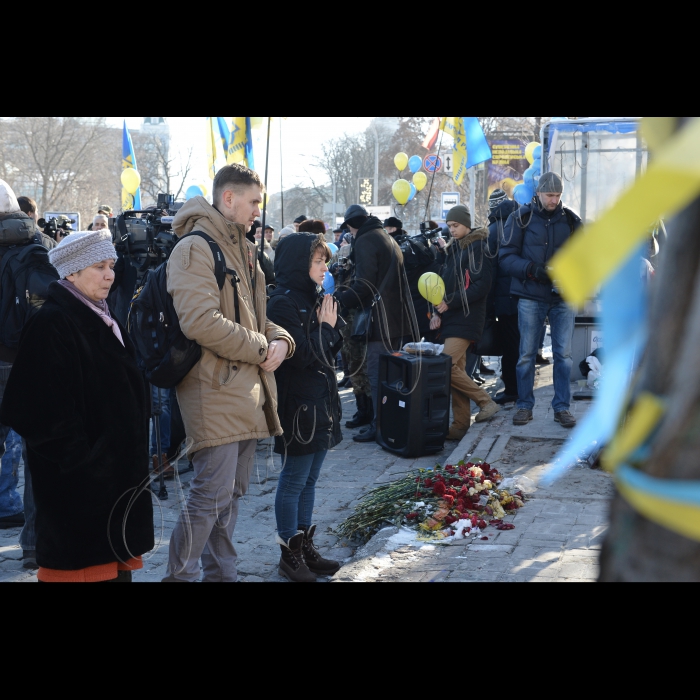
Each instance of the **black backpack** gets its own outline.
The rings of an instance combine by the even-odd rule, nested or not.
[[[21,219],[14,217],[4,217],[0,224],[0,345],[12,351],[17,350],[23,328],[45,303],[51,283],[59,280],[59,276],[55,268],[51,265],[46,248],[34,242],[34,231],[25,216]]]
[[[128,325],[128,333],[135,347],[140,368],[153,386],[163,389],[173,389],[180,384],[201,359],[202,349],[196,342],[188,339],[181,330],[171,295],[167,292],[167,262],[154,271],[149,271],[143,285],[136,293],[131,303]],[[191,236],[198,236],[206,240],[210,246],[215,260],[215,275],[219,289],[223,291],[227,275],[231,275],[235,298],[236,323],[240,323],[238,276],[235,271],[227,268],[224,256],[218,244],[204,232],[194,232],[180,239],[182,241]]]

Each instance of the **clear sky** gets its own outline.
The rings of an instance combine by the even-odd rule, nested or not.
[[[284,162],[284,187],[287,188],[303,182],[308,182],[307,170],[315,177],[320,176],[313,166],[316,157],[320,156],[322,143],[347,133],[356,133],[365,130],[374,117],[289,117],[282,125],[282,155]],[[205,127],[205,117],[165,117],[171,128],[173,151],[186,153],[191,146],[194,150],[194,170],[186,185],[207,183]],[[276,119],[273,125],[270,159],[269,192],[274,193],[280,190],[280,123]],[[254,152],[256,159],[256,169],[264,175],[265,143],[266,129],[257,130]],[[110,124],[119,125],[126,119],[129,128],[139,128],[144,117],[107,117]]]

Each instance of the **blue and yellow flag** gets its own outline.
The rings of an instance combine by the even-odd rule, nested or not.
[[[233,117],[231,120],[231,128],[227,156],[227,164],[244,163],[250,168],[254,170],[253,141],[251,117]]]
[[[137,171],[137,163],[132,140],[126,124],[125,119],[123,129],[123,154],[122,169],[132,168]],[[131,195],[123,187],[122,192],[122,211],[141,210],[141,198],[140,187],[137,191],[135,195]]]
[[[440,129],[453,138],[454,144],[454,181],[459,187],[463,182],[467,170],[492,158],[492,153],[482,128],[477,117],[444,117]]]

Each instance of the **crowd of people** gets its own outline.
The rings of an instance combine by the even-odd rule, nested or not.
[[[275,503],[281,575],[296,583],[336,574],[341,563],[324,559],[315,543],[314,498],[327,454],[343,440],[340,388],[352,386],[358,410],[345,427],[361,430],[353,440],[369,443],[377,440],[380,357],[421,339],[440,344],[452,359],[453,422],[447,440],[463,440],[474,422],[492,421],[506,403],[517,401],[516,426],[533,420],[535,371],[546,321],[552,328],[555,386],[554,417],[566,429],[576,425],[570,410],[571,346],[574,316],[549,276],[548,262],[582,223],[562,202],[563,184],[553,172],[543,176],[533,203],[521,208],[499,190],[491,195],[489,227],[475,227],[467,206],[451,209],[443,232],[408,237],[399,218],[380,221],[358,204],[350,207],[331,247],[324,222],[303,216],[279,232],[260,222],[265,189],[258,175],[241,164],[221,168],[215,179],[211,204],[203,196],[188,200],[176,214],[172,228],[180,240],[167,262],[167,285],[183,334],[201,347],[201,359],[173,393],[149,389],[139,368],[134,343],[107,303],[118,257],[108,228],[112,211],[102,207],[88,231],[50,240],[37,228],[37,204],[0,181],[0,256],[9,255],[7,244],[40,247],[56,274],[44,299],[25,324],[18,347],[0,346],[0,457],[9,456],[14,466],[0,479],[0,527],[23,527],[21,542],[27,567],[38,569],[39,582],[128,582],[155,544],[150,482],[162,468],[172,477],[173,468],[150,441],[149,420],[154,404],[178,405],[194,471],[189,495],[171,539],[167,582],[237,582],[237,554],[233,541],[240,501],[248,491],[258,441],[273,438],[283,466]],[[488,326],[494,326],[503,348],[503,393],[494,399],[481,387],[479,345]],[[420,295],[419,280],[427,272],[439,273],[445,284],[444,300],[435,307]],[[217,244],[226,260],[227,284],[219,288],[211,245],[191,232],[203,232]],[[20,453],[26,465],[24,503],[15,494]],[[331,272],[334,292],[324,293]]]

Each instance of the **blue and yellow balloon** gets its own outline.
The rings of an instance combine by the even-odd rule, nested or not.
[[[188,201],[196,197],[205,196],[200,186],[194,185],[188,188],[186,192],[186,200]]]

